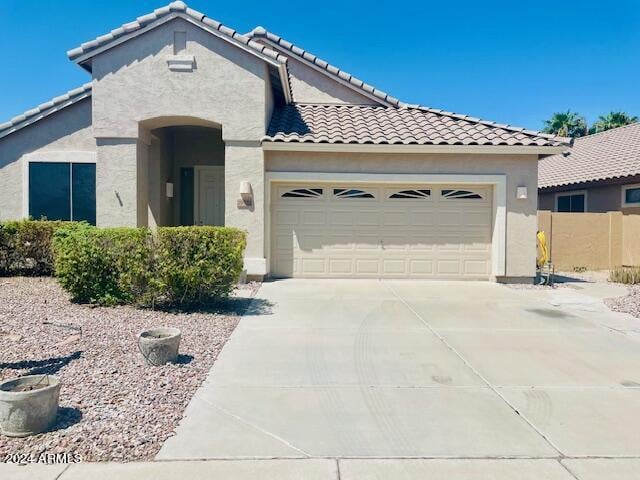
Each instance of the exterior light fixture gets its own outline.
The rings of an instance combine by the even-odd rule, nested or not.
[[[169,198],[173,198],[174,194],[174,184],[171,182],[166,182],[166,197]]]
[[[252,188],[250,182],[246,181],[242,181],[240,184],[240,197],[241,197],[238,201],[238,208],[247,208],[251,207],[253,203],[253,199]]]

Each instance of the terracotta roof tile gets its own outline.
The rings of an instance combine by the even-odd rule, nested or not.
[[[544,158],[539,163],[538,183],[540,188],[546,188],[629,176],[640,175],[640,123],[634,124],[575,139],[573,146],[565,152]]]
[[[281,142],[337,143],[360,144],[439,145],[483,145],[560,146],[566,143],[566,139],[515,129],[505,126],[498,126],[469,117],[455,115],[418,107],[404,107],[400,108],[370,105],[310,104],[292,104],[278,108],[273,114],[265,141]]]

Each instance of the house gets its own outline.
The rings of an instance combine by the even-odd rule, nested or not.
[[[536,247],[537,169],[539,157],[559,153],[566,148],[566,139],[430,108],[406,104],[261,27],[243,35],[177,1],[69,51],[67,56],[90,74],[92,81],[0,125],[0,220],[42,216],[87,221],[102,226],[230,225],[248,231],[245,265],[248,276],[299,277],[361,277],[487,279],[502,281],[530,281],[534,274]]]
[[[620,211],[624,213],[640,213],[640,122],[630,125],[575,139],[573,146],[564,152],[543,158],[539,164],[538,184],[539,188],[539,209],[560,212],[597,212]]]

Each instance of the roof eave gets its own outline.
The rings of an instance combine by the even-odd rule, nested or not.
[[[545,146],[533,145],[529,146],[519,145],[432,145],[406,144],[356,144],[334,143],[298,142],[284,142],[272,141],[268,138],[263,138],[261,143],[264,151],[296,151],[319,152],[350,152],[373,153],[441,153],[486,154],[527,154],[536,155],[557,153],[563,151],[566,146]]]
[[[63,109],[79,102],[91,96],[92,92],[90,82],[76,89],[72,90],[66,94],[47,102],[36,108],[22,114],[25,120],[17,121],[12,121],[6,122],[10,125],[0,131],[0,139],[1,139],[41,120]],[[27,114],[32,111],[36,112],[32,114]],[[42,107],[46,105],[46,109]],[[56,99],[62,99],[59,101]]]

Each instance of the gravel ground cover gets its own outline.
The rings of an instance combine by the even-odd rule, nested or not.
[[[239,316],[249,303],[247,299],[231,299],[218,312],[172,312],[135,309],[131,307],[95,307],[73,304],[53,278],[0,278],[0,380],[28,374],[55,374],[61,378],[60,408],[56,424],[49,432],[26,438],[10,438],[0,435],[0,459],[9,454],[37,455],[54,453],[80,455],[83,461],[127,461],[152,459],[178,423],[188,402],[209,371],[217,356],[239,321]],[[178,362],[160,367],[147,367],[137,348],[136,338],[141,330],[159,326],[172,326],[183,330]],[[241,287],[243,297],[253,296],[258,288],[255,283]]]
[[[629,314],[637,318],[640,318],[640,285],[629,286],[629,293],[627,296],[605,299],[604,302],[611,310]]]

